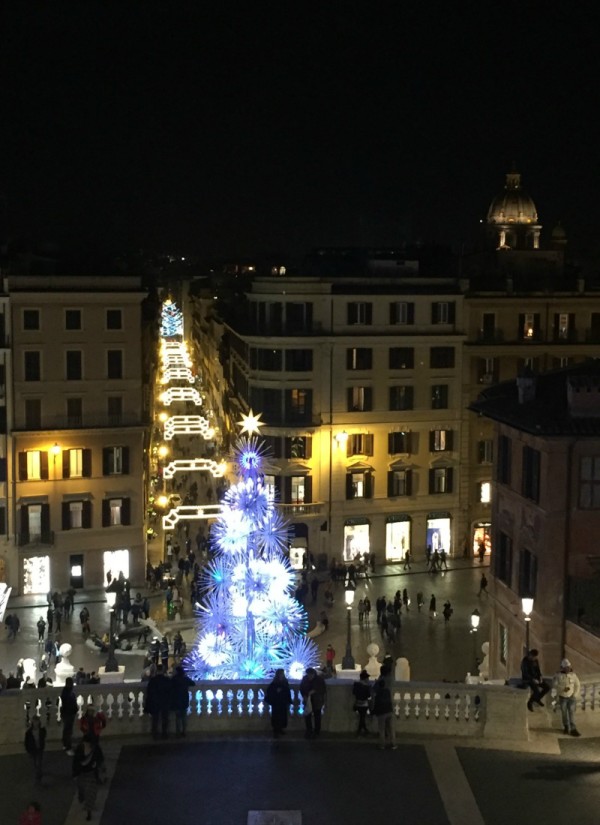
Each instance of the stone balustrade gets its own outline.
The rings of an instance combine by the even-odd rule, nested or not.
[[[489,737],[527,741],[527,714],[523,691],[502,686],[410,682],[394,684],[393,696],[397,734],[403,736],[429,734],[468,737]],[[269,710],[264,698],[267,682],[215,682],[198,683],[190,691],[188,731],[216,734],[263,732],[269,728]],[[126,683],[117,685],[81,686],[77,691],[80,716],[84,713],[86,704],[90,702],[107,716],[108,723],[102,737],[141,735],[149,732],[150,720],[144,713],[145,684]],[[0,693],[0,744],[21,743],[26,725],[33,714],[38,713],[43,717],[49,741],[58,741],[61,735],[60,688],[38,689]],[[357,727],[350,682],[328,682],[326,704],[323,717],[323,732],[353,733]],[[297,684],[292,684],[292,703],[290,709],[290,728],[302,729],[302,704]],[[600,708],[600,684],[590,693],[586,693],[585,708]]]

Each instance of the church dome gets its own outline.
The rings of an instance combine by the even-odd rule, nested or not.
[[[538,224],[538,215],[534,202],[521,186],[520,173],[513,172],[506,174],[506,183],[503,191],[492,200],[488,211],[487,220],[488,224]]]

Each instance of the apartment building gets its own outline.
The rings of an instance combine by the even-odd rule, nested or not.
[[[6,414],[4,442],[6,471],[0,492],[2,499],[2,555],[5,579],[20,593],[44,593],[51,588],[103,587],[109,570],[114,578],[121,572],[135,583],[144,581],[146,550],[144,518],[145,510],[146,379],[143,363],[141,303],[145,296],[137,277],[77,277],[10,275],[4,279],[3,311]]]

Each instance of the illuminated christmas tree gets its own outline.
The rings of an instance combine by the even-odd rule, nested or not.
[[[284,668],[290,678],[300,678],[307,667],[319,665],[318,647],[305,636],[308,622],[305,610],[294,597],[294,575],[286,555],[288,543],[288,525],[275,506],[272,495],[263,483],[265,452],[264,444],[256,435],[263,424],[251,411],[240,423],[242,431],[235,448],[234,459],[241,479],[227,491],[222,502],[222,511],[212,530],[212,549],[215,556],[201,572],[198,617],[198,637],[184,664],[187,671],[196,679],[260,679],[270,677],[277,668]]]
[[[173,338],[183,335],[183,313],[171,299],[166,299],[162,306],[161,317],[161,336],[164,338]]]

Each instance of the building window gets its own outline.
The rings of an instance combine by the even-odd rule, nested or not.
[[[481,464],[493,464],[493,439],[486,439],[478,442],[478,462]]]
[[[480,503],[486,504],[490,504],[491,500],[491,482],[482,482],[478,484],[479,493],[478,497]]]
[[[82,380],[82,352],[79,350],[68,350],[66,353],[66,380]]]
[[[347,457],[358,455],[373,456],[373,435],[364,433],[355,433],[348,436],[347,445]]]
[[[123,400],[121,396],[109,396],[107,399],[107,411],[109,424],[116,427],[122,423],[123,411]]]
[[[102,505],[103,510],[102,519],[103,527],[126,525],[131,524],[130,511],[130,498],[112,498],[103,500]]]
[[[42,455],[41,451],[27,451],[26,454],[27,465],[26,480],[39,480],[42,478],[41,473],[41,457]]]
[[[433,385],[431,389],[431,409],[448,409],[448,385],[443,384],[441,385]]]
[[[310,459],[312,456],[312,439],[310,436],[306,437],[302,436],[285,437],[285,457],[289,459]]]
[[[453,483],[453,468],[434,468],[429,470],[429,494],[443,494],[452,493]]]
[[[63,460],[67,462],[68,469],[70,478],[83,476],[83,449],[70,449],[63,452]]]
[[[506,627],[503,623],[499,622],[498,624],[499,656],[499,660],[503,665],[507,665],[508,653],[508,631]]]
[[[352,348],[347,350],[347,370],[370,370],[372,367],[372,349],[368,348]]]
[[[106,326],[107,330],[122,330],[122,311],[119,309],[106,309]]]
[[[277,436],[261,435],[262,440],[264,441],[268,457],[281,458],[283,454],[282,451],[282,441],[281,437]]]
[[[41,353],[38,351],[26,351],[24,354],[24,381],[41,381]]]
[[[581,458],[580,469],[580,473],[579,504],[582,509],[596,509],[600,508],[600,456],[586,456]]]
[[[477,358],[477,379],[479,383],[486,384],[491,384],[498,380],[496,361],[493,357]]]
[[[411,432],[407,431],[396,431],[388,433],[388,452],[390,455],[401,454],[409,454],[411,451]]]
[[[540,327],[540,313],[523,313],[519,315],[519,338],[523,340],[534,340],[539,337]]]
[[[276,500],[276,490],[275,475],[267,474],[263,476],[263,486],[270,500]]]
[[[42,412],[41,399],[25,399],[25,425],[26,429],[40,429],[42,425]]]
[[[429,448],[431,452],[436,452],[451,451],[453,448],[453,430],[438,429],[430,431],[430,439]]]
[[[290,499],[289,503],[294,504],[301,504],[305,503],[305,476],[292,476],[290,479]]]
[[[312,330],[312,320],[313,308],[312,303],[296,302],[289,302],[284,304],[285,314],[285,330],[287,334],[300,334],[308,332]]]
[[[129,447],[116,446],[114,447],[108,447],[103,449],[103,476],[127,474],[129,471]]]
[[[283,362],[283,356],[282,351],[277,349],[250,348],[250,364],[252,369],[257,369],[263,371],[281,371]]]
[[[82,425],[83,415],[83,403],[82,398],[67,398],[66,402],[67,412],[67,423],[69,427],[78,427]]]
[[[389,407],[390,411],[401,411],[412,410],[414,407],[414,390],[413,386],[401,385],[389,387]]]
[[[372,302],[349,302],[347,306],[347,322],[351,325],[372,325]]]
[[[312,371],[313,367],[313,353],[311,349],[294,349],[294,350],[285,350],[285,370],[291,372],[295,372]]]
[[[504,484],[510,485],[511,481],[512,459],[512,443],[510,438],[504,435],[500,435],[498,441],[497,481]]]
[[[493,561],[494,573],[496,577],[510,587],[512,580],[512,562],[513,550],[511,537],[499,531],[497,547],[494,548]]]
[[[519,596],[531,597],[535,597],[536,593],[537,579],[537,557],[526,548],[520,553],[519,566]]]
[[[541,455],[539,451],[528,446],[524,446],[523,451],[522,486],[522,495],[526,498],[539,503],[540,479]]]
[[[109,499],[110,515],[110,526],[115,526],[121,524],[122,506],[122,499]]]
[[[123,354],[122,350],[107,350],[107,379],[123,379]]]
[[[414,369],[414,348],[410,347],[393,347],[389,349],[389,369]]]
[[[371,472],[354,471],[347,474],[347,486],[346,495],[347,499],[365,498],[372,499],[373,491],[373,481]]]
[[[438,302],[433,302],[431,309],[432,309],[431,320],[432,324],[453,324],[455,321],[455,302],[440,301]]]
[[[413,302],[392,302],[390,305],[390,325],[410,325],[414,324],[414,308],[415,306]]]
[[[286,390],[286,419],[292,423],[296,422],[301,423],[309,423],[312,413],[312,391],[303,389]]]
[[[77,309],[65,309],[65,330],[81,330],[82,326],[81,317],[81,310]]]
[[[69,525],[71,529],[75,529],[82,528],[83,524],[83,502],[81,501],[69,503]]]
[[[411,495],[411,469],[396,469],[388,472],[388,497],[398,497]]]
[[[369,387],[352,387],[348,389],[348,411],[368,411],[372,410],[372,389]]]
[[[455,347],[431,347],[430,352],[430,368],[453,368],[455,364]]]
[[[483,341],[488,342],[494,342],[496,337],[495,322],[495,313],[482,313],[482,328],[481,333]]]
[[[554,340],[573,340],[575,331],[575,313],[556,313],[554,316]]]
[[[40,311],[37,309],[24,309],[22,317],[22,327],[24,331],[36,331],[40,329]]]

